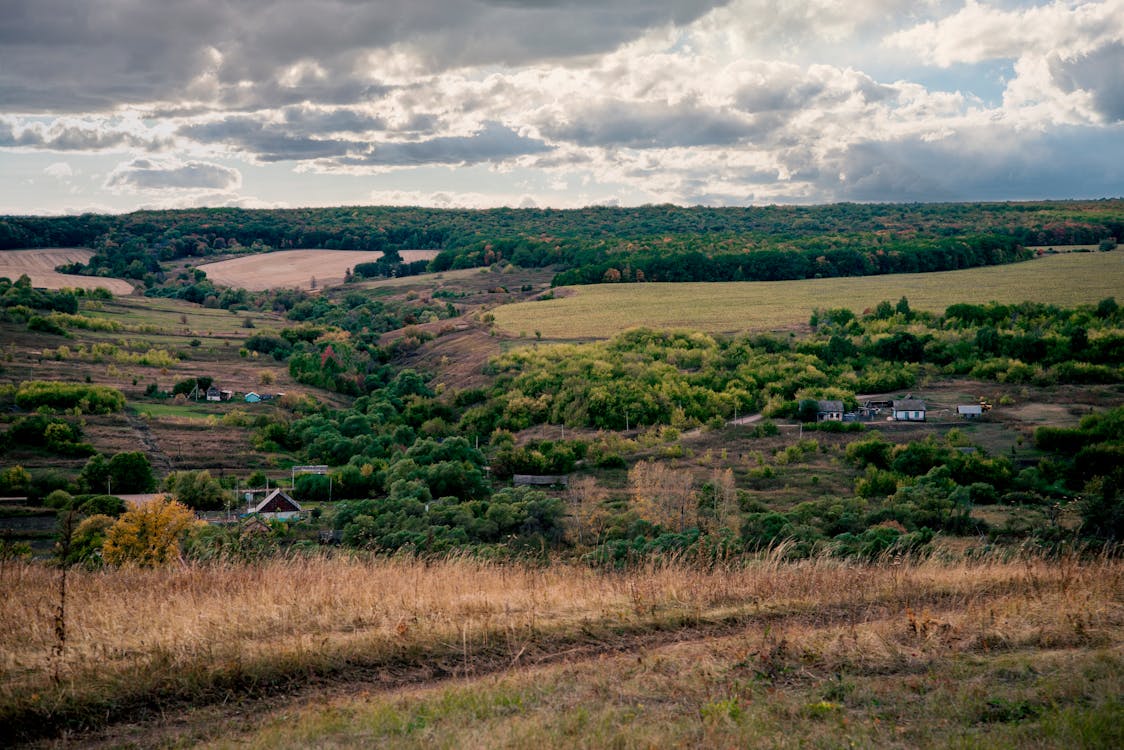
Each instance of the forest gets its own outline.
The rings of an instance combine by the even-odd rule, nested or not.
[[[66,272],[134,279],[151,287],[162,279],[160,262],[185,258],[276,249],[307,248],[383,251],[391,261],[397,252],[410,249],[440,250],[429,271],[476,267],[506,260],[524,268],[558,266],[557,284],[645,281],[685,281],[772,280],[945,270],[1011,262],[1029,257],[1026,247],[1109,243],[1124,235],[1124,201],[1095,201],[971,204],[836,204],[827,206],[730,208],[647,206],[634,208],[442,210],[407,207],[357,207],[272,210],[214,209],[143,211],[118,216],[0,217],[0,249],[84,246],[98,251],[88,264],[67,265]],[[362,268],[366,274],[417,272],[420,268]]]

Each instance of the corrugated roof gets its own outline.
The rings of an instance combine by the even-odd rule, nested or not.
[[[892,404],[892,408],[897,411],[926,411],[926,404],[923,400],[915,399],[903,399],[901,400],[894,400]]]

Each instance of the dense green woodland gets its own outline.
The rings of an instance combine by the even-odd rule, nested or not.
[[[523,267],[560,266],[557,284],[644,281],[728,280],[768,280],[944,270],[1009,262],[1028,257],[1023,247],[1110,242],[1124,235],[1124,200],[978,204],[841,204],[805,207],[718,208],[659,206],[633,208],[444,210],[403,207],[354,207],[275,210],[207,209],[137,212],[120,216],[0,217],[0,248],[87,246],[98,252],[89,264],[67,267],[70,272],[132,278],[152,286],[163,280],[159,261],[220,253],[295,248],[374,250],[389,253],[387,268],[369,269],[372,274],[416,272],[421,268],[395,268],[396,253],[408,249],[440,250],[429,270],[476,267],[504,260]]]

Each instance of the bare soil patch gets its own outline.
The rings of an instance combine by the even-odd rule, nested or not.
[[[132,294],[134,289],[130,283],[122,279],[71,275],[58,273],[54,270],[57,265],[78,261],[85,263],[95,254],[92,250],[81,248],[49,248],[45,249],[10,250],[0,252],[0,277],[6,277],[14,281],[24,274],[28,275],[33,286],[51,289],[74,288],[92,289],[102,287],[117,295],[122,296]]]
[[[199,266],[215,284],[246,289],[252,291],[281,288],[316,289],[343,284],[347,270],[360,263],[374,262],[383,256],[382,252],[306,249],[300,249],[250,255]],[[429,260],[436,256],[437,250],[409,250],[399,253],[405,262]]]

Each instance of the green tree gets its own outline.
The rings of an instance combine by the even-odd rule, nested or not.
[[[105,456],[99,453],[89,458],[80,472],[79,478],[81,483],[88,491],[95,492],[108,491],[108,481],[110,477],[109,462]]]
[[[95,514],[84,519],[73,531],[65,560],[67,564],[81,564],[91,568],[99,567],[102,562],[102,552],[109,529],[114,525],[115,519],[107,515],[101,514]]]
[[[200,471],[179,471],[170,473],[165,479],[164,490],[169,493],[179,502],[195,510],[218,510],[224,508],[230,499],[230,495],[207,470]]]
[[[142,451],[117,453],[108,461],[108,469],[114,492],[128,494],[150,492],[155,486],[155,479],[148,459]]]
[[[1080,504],[1080,511],[1082,519],[1081,533],[1086,536],[1107,541],[1117,541],[1124,540],[1124,499],[1119,492],[1118,476],[1100,476],[1091,480],[1085,485],[1083,497]]]

